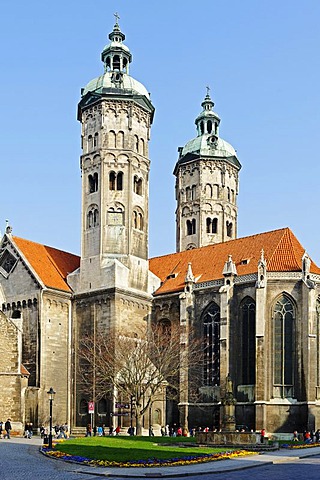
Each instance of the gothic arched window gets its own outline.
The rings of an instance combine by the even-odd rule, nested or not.
[[[109,174],[109,189],[111,190],[115,190],[116,180],[116,173],[113,171],[112,170]]]
[[[101,414],[106,414],[107,412],[107,400],[103,398],[99,400],[98,405],[98,413]]]
[[[211,233],[217,233],[218,229],[218,220],[219,219],[215,218],[213,219],[212,220]]]
[[[244,385],[255,385],[255,364],[256,360],[255,349],[255,303],[253,299],[247,297],[242,302],[240,306],[241,337],[241,361],[242,365],[241,374],[241,383]]]
[[[89,135],[88,138],[88,151],[90,151],[92,149],[93,145],[93,139],[92,135]]]
[[[207,233],[217,233],[218,218],[211,219],[209,216],[206,220],[206,229]]]
[[[142,195],[142,179],[137,176],[134,176],[134,182],[133,186],[134,192],[135,193],[139,195]]]
[[[95,148],[98,147],[99,139],[99,134],[96,132],[94,136],[94,142],[93,144]]]
[[[99,211],[97,206],[95,205],[91,205],[89,208],[87,215],[87,228],[89,229],[95,227],[99,225]]]
[[[109,174],[109,189],[112,190],[116,190],[120,191],[123,190],[123,172],[117,172],[111,171]]]
[[[294,356],[294,329],[295,309],[293,303],[286,295],[282,294],[278,299],[275,305],[273,312],[274,343],[273,348],[274,378],[275,396],[280,396],[281,398],[292,397],[293,393]]]
[[[133,212],[133,226],[134,228],[139,230],[142,231],[143,229],[144,224],[143,219],[143,215],[141,212],[137,212],[135,209]]]
[[[88,178],[89,193],[93,193],[97,191],[98,189],[98,173],[94,173],[93,175],[89,175]]]
[[[227,221],[226,224],[227,235],[228,237],[232,237],[233,231],[233,226],[232,222]]]
[[[134,147],[136,152],[139,153],[139,139],[137,135],[135,135],[134,138]]]
[[[85,399],[81,399],[79,407],[79,411],[80,415],[86,415],[88,412],[88,403]]]
[[[123,172],[118,172],[117,177],[117,189],[118,191],[123,190]]]
[[[202,315],[203,333],[204,361],[204,386],[218,386],[220,383],[220,309],[217,304],[213,302],[205,309]]]
[[[145,144],[144,139],[141,138],[140,141],[140,153],[143,155],[145,155]]]

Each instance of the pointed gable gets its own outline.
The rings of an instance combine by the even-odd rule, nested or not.
[[[57,289],[65,291],[71,292],[71,289],[67,283],[67,275],[80,267],[80,257],[76,255],[53,248],[14,236],[12,239],[14,243],[24,257],[46,287]]]
[[[190,261],[196,282],[202,282],[223,279],[223,269],[226,261],[231,254],[236,267],[238,276],[256,273],[259,260],[261,256],[261,250],[264,250],[264,254],[267,264],[267,271],[288,272],[301,271],[302,259],[305,250],[288,227],[281,229],[254,235],[204,247],[150,259],[149,268],[163,283],[157,291],[156,295],[183,290],[185,283],[185,275]],[[320,274],[320,269],[311,261],[311,273]]]

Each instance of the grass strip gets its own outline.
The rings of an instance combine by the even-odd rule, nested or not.
[[[173,458],[182,458],[189,455],[194,456],[207,454],[222,453],[233,449],[225,448],[196,447],[194,438],[186,437],[146,437],[122,437],[91,437],[70,439],[61,443],[57,443],[55,450],[71,455],[81,457],[85,457],[94,460],[106,460],[112,462],[128,462],[149,460],[151,458],[156,458],[160,460],[169,460]]]

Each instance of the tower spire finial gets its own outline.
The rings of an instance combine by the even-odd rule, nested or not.
[[[116,25],[118,25],[118,21],[120,18],[119,14],[117,12],[115,13],[114,14],[114,15],[116,22],[115,21]]]

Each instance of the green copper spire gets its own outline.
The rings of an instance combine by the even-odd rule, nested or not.
[[[101,57],[104,64],[105,72],[116,72],[129,74],[129,64],[132,60],[132,56],[129,49],[123,42],[125,39],[125,34],[121,32],[118,22],[119,16],[116,12],[115,14],[116,22],[114,26],[113,30],[109,35],[110,43],[106,45],[102,52]]]
[[[211,98],[209,93],[210,89],[207,85],[207,92],[204,100],[201,104],[203,110],[197,118],[196,117],[195,123],[197,127],[197,132],[199,136],[206,134],[215,134],[218,138],[220,120],[219,116],[213,111],[214,103]]]

